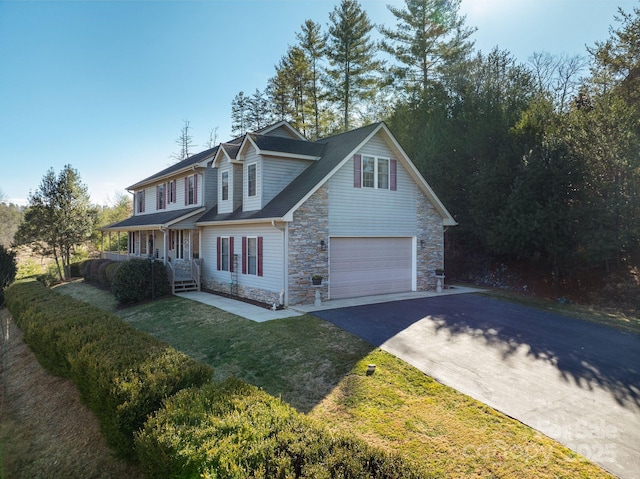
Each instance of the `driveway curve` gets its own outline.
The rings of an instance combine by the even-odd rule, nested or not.
[[[557,440],[623,479],[640,479],[640,337],[610,328],[547,312],[472,294],[463,294],[384,303],[313,312],[318,316],[404,360],[441,382],[477,399]]]

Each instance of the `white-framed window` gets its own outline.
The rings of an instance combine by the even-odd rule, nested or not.
[[[221,187],[222,201],[225,201],[229,199],[229,172],[227,171],[223,171],[221,177]]]
[[[156,209],[160,210],[161,209],[165,209],[166,207],[165,188],[165,184],[161,184],[156,186]]]
[[[167,183],[167,190],[166,194],[167,198],[167,203],[176,203],[177,199],[176,198],[176,180],[173,180]]]
[[[256,163],[248,165],[247,170],[247,179],[248,197],[252,197],[256,196],[257,192],[257,165]]]
[[[143,190],[136,193],[137,213],[141,213],[145,211],[145,190]]]
[[[242,237],[242,273],[250,275],[263,276],[263,237],[254,237]]]
[[[196,174],[185,177],[185,205],[192,205],[197,203],[198,199],[198,176],[199,175]]]
[[[362,155],[362,180],[361,184],[363,188],[390,189],[390,159]]]
[[[217,271],[228,271],[233,272],[234,268],[233,262],[234,252],[234,237],[223,236],[217,238]]]
[[[247,252],[246,256],[247,266],[247,274],[252,275],[257,275],[257,260],[258,258],[257,237],[247,237]]]

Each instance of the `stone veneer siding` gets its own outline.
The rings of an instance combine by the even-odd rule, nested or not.
[[[271,305],[275,303],[278,305],[280,301],[280,292],[274,292],[256,288],[247,287],[239,284],[237,288],[237,296]],[[212,278],[203,278],[203,288],[213,291],[228,294],[232,293],[230,282],[223,283],[223,282],[213,280]]]
[[[330,281],[328,267],[329,226],[328,221],[328,191],[327,186],[323,185],[299,208],[294,213],[293,220],[289,225],[288,235],[289,239],[288,254],[289,294],[288,301],[290,305],[314,303],[316,290],[320,291],[322,300],[326,300],[328,296],[328,282]],[[317,274],[323,275],[322,286],[312,286],[311,277]],[[325,242],[325,249],[321,251],[321,241]]]
[[[429,200],[421,193],[418,193],[417,216],[417,291],[424,291],[436,288],[435,269],[444,268],[444,230],[442,224],[442,218],[435,209]],[[421,241],[424,241],[424,247],[421,246]]]

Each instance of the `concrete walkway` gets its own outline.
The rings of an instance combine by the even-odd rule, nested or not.
[[[467,287],[454,286],[444,289],[440,294],[434,291],[422,292],[412,292],[373,296],[321,302],[320,306],[310,305],[298,305],[285,309],[275,311],[241,301],[205,292],[188,292],[175,294],[180,297],[200,302],[248,319],[257,322],[262,322],[299,316],[319,311],[372,304],[377,304],[389,302],[449,295],[476,292],[481,290]]]

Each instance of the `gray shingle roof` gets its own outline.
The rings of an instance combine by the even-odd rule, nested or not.
[[[368,126],[309,143],[317,149],[322,148],[322,158],[312,164],[286,187],[261,210],[244,212],[240,209],[230,213],[219,214],[215,206],[198,219],[195,223],[204,223],[224,221],[275,218],[281,218],[287,213],[315,187],[322,181],[373,132],[379,127],[380,123],[375,123]]]
[[[180,218],[187,217],[202,209],[202,207],[196,207],[194,208],[168,211],[164,211],[156,213],[136,215],[103,228],[104,230],[113,229],[111,230],[135,227],[166,225]]]
[[[215,154],[218,148],[217,145],[216,147],[206,150],[191,156],[152,175],[128,187],[127,189],[133,189],[133,188],[147,183],[155,179],[161,178],[196,164],[200,162],[206,158]]]
[[[286,153],[317,157],[323,154],[324,144],[316,142],[312,142],[287,138],[279,136],[261,135],[250,133],[249,136],[260,150]]]

